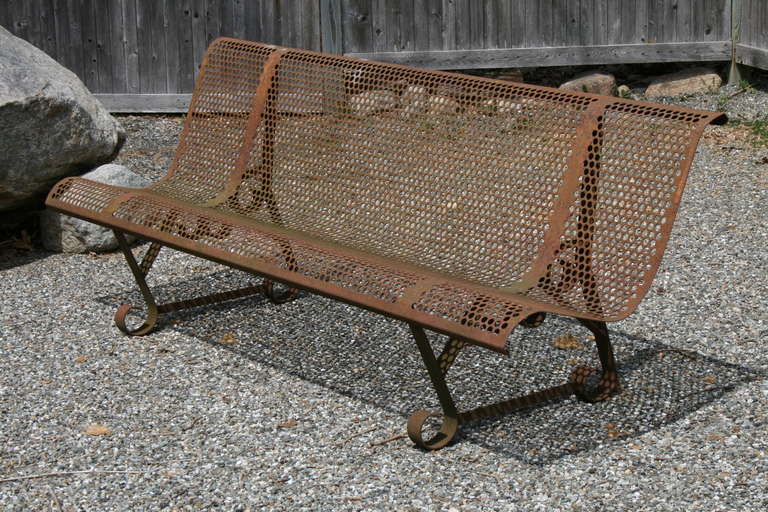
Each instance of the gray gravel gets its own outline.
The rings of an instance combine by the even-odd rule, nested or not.
[[[121,255],[62,255],[6,249],[0,253],[0,270],[5,288],[0,319],[0,506],[4,510],[543,510],[760,510],[768,507],[768,232],[768,150],[755,148],[728,128],[711,128],[700,148],[670,245],[651,292],[634,316],[610,326],[626,392],[607,403],[592,405],[566,400],[498,419],[467,425],[455,445],[426,455],[401,438],[375,447],[370,444],[404,432],[405,418],[416,409],[438,405],[406,328],[398,322],[306,293],[294,302],[277,307],[258,297],[176,314],[166,319],[155,334],[137,339],[121,336],[110,319],[118,303],[141,300]],[[552,338],[567,331],[583,337],[588,333],[566,319],[549,319],[542,328],[514,332],[509,360],[476,348],[461,354],[450,375],[457,399],[464,408],[564,381],[576,361],[595,362],[594,350],[557,350]],[[253,278],[186,255],[165,250],[157,262],[150,283],[164,301],[250,283]],[[121,117],[130,138],[118,161],[155,180],[167,165],[181,125],[178,117]],[[85,433],[94,424],[110,431],[99,437]],[[52,473],[42,478],[2,481]],[[758,92],[763,106],[768,95]]]

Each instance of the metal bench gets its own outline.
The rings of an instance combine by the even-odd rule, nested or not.
[[[118,188],[75,177],[58,182],[46,200],[50,208],[113,228],[147,305],[146,322],[134,329],[125,324],[130,305],[120,306],[115,318],[119,329],[131,335],[150,333],[160,314],[263,292],[276,302],[292,299],[296,289],[305,289],[406,321],[410,326],[443,409],[441,429],[427,440],[421,431],[430,413],[418,410],[408,420],[409,437],[421,447],[437,450],[451,441],[461,423],[574,393],[589,401],[603,400],[621,388],[605,322],[620,320],[632,312],[648,290],[664,251],[699,137],[707,124],[725,122],[721,114],[347,58],[224,38],[216,40],[207,50],[171,170],[161,181],[145,189]],[[576,318],[594,334],[602,368],[577,367],[564,385],[466,412],[458,412],[444,379],[453,361],[467,342],[505,354],[510,333],[518,325],[540,325],[546,312]],[[265,277],[263,285],[158,306],[144,279],[163,245]],[[153,242],[139,263],[127,246],[126,232]],[[443,352],[435,356],[423,329],[449,336]],[[292,287],[279,294],[273,281]]]

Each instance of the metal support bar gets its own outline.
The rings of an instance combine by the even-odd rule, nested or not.
[[[437,450],[447,445],[454,437],[458,429],[458,414],[452,397],[445,380],[443,371],[431,347],[422,326],[410,324],[411,331],[414,337],[443,410],[443,422],[437,434],[427,441],[422,439],[422,429],[426,420],[430,417],[439,415],[423,410],[419,410],[412,414],[408,421],[407,430],[410,439],[419,446],[428,450]]]
[[[161,248],[160,244],[152,242],[144,255],[140,264],[136,260],[123,233],[114,229],[116,238],[138,285],[144,299],[147,309],[146,319],[139,327],[132,329],[127,326],[126,319],[129,312],[134,309],[133,305],[125,304],[121,305],[116,312],[114,317],[116,325],[123,333],[133,336],[142,336],[152,331],[156,325],[160,314],[164,314],[245,297],[262,293],[275,303],[285,302],[296,297],[298,290],[291,288],[281,294],[276,294],[273,289],[273,281],[266,279],[260,284],[179,301],[158,305],[146,282],[146,277]]]
[[[427,441],[422,438],[423,427],[428,418],[441,415],[422,410],[417,411],[410,416],[407,426],[408,435],[415,444],[427,450],[436,450],[442,448],[452,441],[458,430],[459,425],[490,416],[499,416],[547,402],[567,397],[573,394],[586,401],[595,402],[605,400],[620,389],[615,360],[607,328],[604,322],[582,319],[578,320],[594,334],[601,363],[601,370],[585,366],[579,366],[574,369],[568,382],[528,394],[459,413],[446,383],[445,376],[465,342],[452,338],[448,340],[440,356],[436,358],[421,325],[409,324],[437,395],[443,409],[443,422],[437,434]]]

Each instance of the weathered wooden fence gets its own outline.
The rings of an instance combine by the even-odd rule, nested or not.
[[[734,38],[735,42],[734,51],[737,63],[768,70],[768,0],[739,0],[734,3],[734,10],[737,11],[736,17],[739,21],[734,27]]]
[[[113,110],[183,110],[205,47],[220,35],[441,69],[489,68],[680,61],[728,61],[734,56],[739,63],[768,69],[768,1],[764,0],[0,0],[0,25],[36,45],[76,73]]]

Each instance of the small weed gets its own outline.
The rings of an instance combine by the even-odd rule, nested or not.
[[[717,98],[716,103],[716,110],[720,112],[725,112],[727,108],[728,102],[730,98],[728,96],[724,94],[720,94]]]
[[[755,147],[768,147],[768,119],[757,119],[752,121],[745,121],[735,120],[729,121],[728,125],[735,127],[742,126],[750,128],[750,130],[755,139],[749,142]]]
[[[739,83],[739,88],[749,94],[752,94],[757,92],[749,81],[747,80],[742,79]]]
[[[759,147],[768,146],[768,120],[755,120],[744,124],[751,127],[752,134],[756,136],[756,140],[751,142],[753,145]]]

